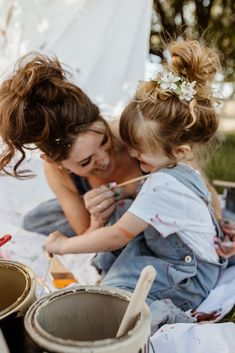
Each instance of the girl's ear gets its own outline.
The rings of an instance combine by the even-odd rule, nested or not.
[[[40,158],[46,162],[50,163],[54,163],[47,155],[43,153],[44,154],[40,154]]]
[[[175,157],[177,160],[178,161],[184,160],[189,161],[193,159],[193,154],[192,149],[190,145],[181,145],[174,148],[173,149],[173,153]]]

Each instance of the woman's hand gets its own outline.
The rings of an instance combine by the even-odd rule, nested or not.
[[[67,237],[60,232],[58,231],[57,231],[50,233],[50,234],[47,239],[46,242],[45,246],[48,253],[50,254],[54,254],[63,255],[64,253],[64,247],[65,243],[68,239]]]
[[[100,227],[104,225],[115,209],[115,191],[112,189],[106,186],[101,186],[101,187],[93,189],[87,192],[84,196],[84,201],[86,209],[87,209],[91,216],[91,223],[96,224]]]
[[[218,255],[225,258],[228,258],[234,255],[235,255],[235,223],[230,221],[222,221],[221,223],[222,229],[225,234],[225,237],[223,241],[217,237],[215,239],[215,244],[216,250]]]

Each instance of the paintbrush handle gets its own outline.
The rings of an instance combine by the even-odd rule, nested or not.
[[[3,236],[0,238],[0,248],[2,246],[10,240],[12,239],[12,236],[9,234],[7,234]]]
[[[42,286],[41,291],[39,297],[40,298],[42,297],[44,289],[45,288],[47,279],[50,269],[53,257],[53,254],[49,254],[49,259],[48,264],[46,270],[46,271],[42,280],[41,285]]]
[[[116,187],[121,187],[135,182],[145,179],[150,176],[150,172],[149,174],[143,175],[129,180],[125,182],[119,183],[121,184],[117,184]]]
[[[150,289],[155,278],[157,273],[153,266],[148,265],[144,268],[141,273],[132,296],[122,320],[117,333],[116,338],[123,336],[134,324],[137,317],[141,311],[144,304],[145,300],[148,295]]]

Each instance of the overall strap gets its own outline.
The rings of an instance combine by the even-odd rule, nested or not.
[[[79,176],[74,173],[70,173],[70,176],[76,188],[80,195],[84,195],[85,193],[91,189],[91,187],[88,182],[87,178]]]
[[[180,182],[191,190],[205,202],[208,208],[212,218],[214,224],[216,228],[217,234],[218,237],[223,240],[224,239],[224,235],[218,222],[215,216],[213,209],[211,205],[211,195],[207,188],[207,187],[200,175],[194,170],[190,167],[183,164],[179,164],[172,168],[164,168],[158,171],[169,174],[176,178]]]

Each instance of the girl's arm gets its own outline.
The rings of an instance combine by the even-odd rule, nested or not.
[[[225,237],[223,241],[216,237],[215,240],[215,247],[218,255],[225,258],[228,258],[235,255],[235,223],[230,221],[223,221],[225,222],[221,222],[221,224]]]
[[[55,232],[51,233],[47,239],[46,244],[46,250],[50,253],[58,254],[62,255],[68,253],[85,253],[102,252],[106,252],[122,248],[124,246],[132,239],[143,231],[148,227],[148,224],[132,214],[133,213],[127,212],[120,218],[118,222],[111,226],[105,227],[100,228],[90,233],[88,233],[81,237],[76,237],[68,238],[59,232]]]

